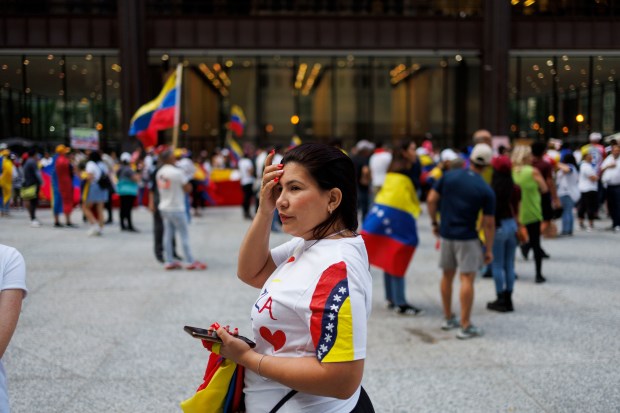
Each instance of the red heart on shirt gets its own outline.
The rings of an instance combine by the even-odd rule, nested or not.
[[[275,331],[273,334],[268,328],[263,326],[259,330],[260,335],[268,342],[273,345],[275,351],[276,351],[283,347],[286,341],[286,336],[284,332],[280,330]]]
[[[291,263],[291,262],[295,261],[295,257],[293,256],[292,256],[288,259],[287,263]]]

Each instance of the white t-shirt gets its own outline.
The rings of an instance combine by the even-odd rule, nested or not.
[[[26,276],[26,268],[24,260],[21,254],[14,248],[0,244],[0,291],[11,289],[20,289],[24,291],[24,298],[27,293],[27,289],[25,280]],[[8,398],[6,374],[0,358],[0,412],[5,413],[9,413],[9,402]]]
[[[372,297],[372,284],[367,253],[362,237],[353,238],[329,239],[305,241],[299,237],[271,250],[272,258],[278,267],[265,283],[251,313],[257,352],[276,357],[317,357],[320,362],[345,362],[366,358],[367,321],[370,314]],[[246,369],[245,388],[247,413],[269,412],[291,389],[277,382],[263,378]],[[346,400],[300,393],[295,394],[278,412],[282,413],[311,413],[350,412],[355,406],[359,397],[359,388],[352,397]]]
[[[392,159],[391,153],[386,151],[381,151],[373,154],[369,159],[369,166],[371,173],[372,187],[381,187],[384,183],[387,172]]]
[[[255,179],[254,174],[254,166],[252,162],[249,158],[243,157],[245,158],[241,158],[238,164],[238,168],[240,173],[240,183],[243,187],[243,185],[253,184]]]
[[[580,192],[584,193],[594,191],[598,191],[598,181],[592,181],[588,178],[592,176],[596,176],[597,174],[592,164],[585,162],[581,162],[579,174],[579,178],[578,187]]]
[[[96,163],[93,161],[88,161],[85,167],[85,171],[93,176],[93,180],[94,182],[98,182],[101,176],[102,172],[107,173],[108,173],[108,169],[106,164],[104,162],[100,162]]]
[[[615,167],[611,167],[604,171],[601,180],[605,186],[614,185],[620,185],[620,156],[617,160],[611,155],[606,157],[601,166],[601,170],[609,165],[615,164]]]
[[[578,183],[579,177],[578,172],[573,164],[569,164],[570,171],[566,173],[561,170],[558,171],[556,175],[557,192],[557,196],[559,197],[567,195],[570,196],[573,202],[577,202],[580,197],[580,192],[578,188]]]
[[[186,174],[179,168],[170,164],[166,164],[161,167],[156,174],[156,178],[160,199],[158,207],[159,211],[172,212],[181,212],[185,211],[185,192],[182,187],[189,181],[189,179]]]

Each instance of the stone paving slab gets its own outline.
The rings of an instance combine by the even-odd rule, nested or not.
[[[24,304],[18,327],[3,361],[7,370],[13,413],[181,412],[178,403],[191,395],[201,381],[208,353],[181,329],[186,324],[206,327],[215,321],[236,326],[247,336],[250,328],[249,311],[258,291],[241,283],[235,274],[239,243],[250,222],[243,220],[239,207],[205,209],[203,217],[193,218],[189,236],[195,258],[208,261],[208,271],[164,271],[152,254],[151,216],[144,208],[134,211],[134,222],[143,231],[137,234],[121,232],[117,226],[106,226],[104,237],[88,238],[85,225],[77,229],[54,229],[49,209],[40,211],[41,228],[30,228],[24,210],[0,221],[0,242],[18,248],[26,258],[30,293]],[[620,299],[620,235],[605,231],[579,232],[573,237],[542,241],[552,258],[544,262],[543,271],[549,281],[543,285],[534,284],[534,261],[517,258],[516,268],[519,275],[514,294],[515,313],[499,314],[486,311],[486,302],[495,299],[492,280],[478,278],[472,320],[487,331],[484,337],[464,342],[439,328],[442,316],[439,289],[438,255],[426,215],[419,219],[420,245],[407,274],[408,299],[426,312],[420,317],[397,316],[384,307],[382,273],[373,268],[373,310],[369,324],[368,354],[363,382],[378,412],[620,412]],[[274,246],[289,239],[286,234],[273,234],[271,241]],[[609,220],[595,223],[600,228],[609,226]],[[454,304],[458,308],[456,280]]]

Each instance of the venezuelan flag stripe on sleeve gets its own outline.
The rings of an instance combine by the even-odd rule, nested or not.
[[[343,261],[333,265],[324,271],[314,291],[310,305],[312,313],[310,323],[311,336],[316,349],[316,354],[319,361],[324,362],[335,362],[350,361],[354,359],[353,321],[350,299],[346,265]]]

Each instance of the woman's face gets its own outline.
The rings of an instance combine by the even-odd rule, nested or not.
[[[285,164],[277,189],[278,193],[276,205],[282,224],[282,228],[285,233],[308,240],[313,238],[313,229],[329,217],[328,208],[330,197],[330,191],[322,190],[304,166],[297,163],[292,162]]]
[[[404,152],[404,157],[408,160],[414,163],[417,157],[416,150],[416,144],[412,142]]]

